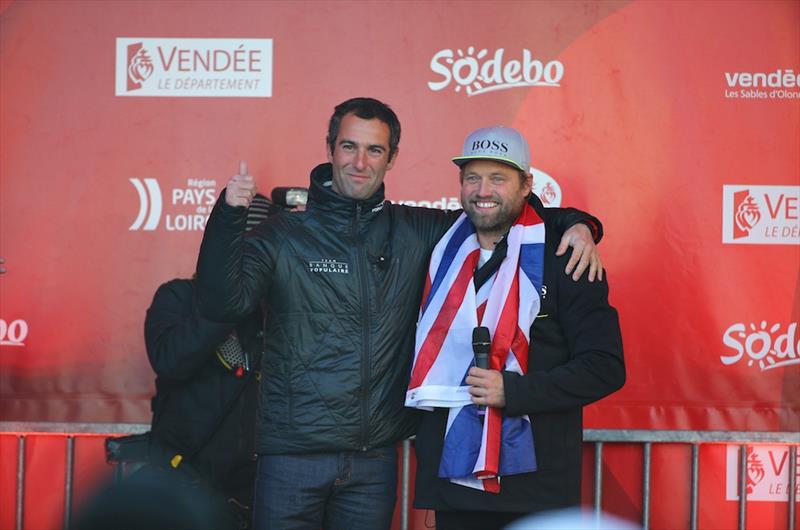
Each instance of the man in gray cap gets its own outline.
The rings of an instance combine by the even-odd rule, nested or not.
[[[569,256],[554,253],[559,239],[542,220],[543,211],[537,203],[528,201],[532,188],[529,147],[523,136],[515,129],[497,126],[475,130],[465,141],[462,154],[452,159],[460,168],[462,214],[434,248],[416,334],[415,358],[405,405],[426,409],[416,439],[417,466],[415,508],[436,510],[436,530],[501,528],[528,513],[566,507],[580,503],[582,407],[620,389],[626,379],[617,311],[609,305],[607,281],[570,280],[561,272]]]

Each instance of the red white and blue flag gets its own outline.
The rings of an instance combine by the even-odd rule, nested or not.
[[[500,489],[500,476],[531,472],[537,470],[530,419],[526,416],[505,417],[502,409],[489,407],[483,416],[471,401],[465,381],[469,368],[474,365],[472,331],[478,325],[486,326],[490,332],[489,369],[526,374],[528,369],[529,331],[540,307],[539,294],[542,286],[545,231],[543,221],[527,203],[507,235],[507,255],[488,280],[476,291],[473,279],[480,253],[475,227],[464,213],[433,249],[416,334],[415,356],[405,406],[431,410],[435,407],[450,408],[438,476],[469,487],[497,493]]]

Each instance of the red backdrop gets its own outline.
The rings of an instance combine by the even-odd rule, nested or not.
[[[404,128],[398,162],[386,178],[388,198],[443,207],[457,196],[456,171],[449,161],[470,129],[496,123],[518,126],[529,138],[539,191],[547,200],[588,210],[603,220],[607,234],[600,248],[610,278],[612,302],[620,310],[629,380],[621,392],[587,409],[587,428],[800,430],[800,57],[800,2],[374,2],[92,2],[0,1],[0,252],[9,271],[0,278],[0,418],[21,421],[148,422],[153,380],[141,339],[144,313],[159,283],[192,273],[209,203],[245,158],[263,191],[279,185],[306,185],[308,171],[325,157],[324,130],[335,103],[364,94],[392,104]]]

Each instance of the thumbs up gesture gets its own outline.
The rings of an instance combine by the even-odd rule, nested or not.
[[[231,206],[244,206],[248,208],[256,192],[256,186],[253,177],[248,174],[248,169],[246,161],[240,161],[238,174],[231,177],[226,186],[226,194],[225,199],[227,204]]]

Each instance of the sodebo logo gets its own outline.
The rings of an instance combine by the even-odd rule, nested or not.
[[[164,226],[167,231],[200,231],[204,230],[207,219],[216,199],[216,180],[187,179],[187,184],[185,188],[178,187],[171,190],[171,209],[164,215]],[[142,230],[147,231],[152,231],[158,228],[164,208],[161,189],[156,178],[129,178],[138,194],[140,204],[138,215],[129,228],[130,231]]]
[[[442,90],[455,81],[454,91],[459,92],[464,87],[468,96],[477,95],[492,91],[521,87],[539,86],[558,87],[564,74],[564,66],[560,61],[554,60],[544,63],[540,60],[532,58],[532,53],[526,49],[522,50],[522,59],[504,60],[505,49],[499,48],[490,56],[488,49],[482,49],[476,53],[475,48],[470,45],[465,52],[459,48],[455,53],[452,49],[443,49],[434,54],[430,63],[431,70],[442,78],[428,83],[429,88],[434,91]]]
[[[743,323],[736,323],[730,326],[724,333],[722,338],[723,344],[734,351],[734,355],[720,356],[721,362],[725,365],[732,365],[743,359],[747,354],[747,365],[751,366],[757,363],[762,371],[778,368],[800,363],[800,343],[796,334],[798,325],[796,322],[788,325],[785,332],[781,332],[782,325],[778,323],[768,326],[766,321],[762,321],[758,326],[751,322],[748,327]]]
[[[0,319],[0,345],[7,346],[24,346],[24,342],[27,337],[29,329],[26,321],[21,319],[17,319],[7,323],[5,319]]]

